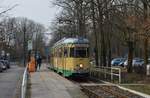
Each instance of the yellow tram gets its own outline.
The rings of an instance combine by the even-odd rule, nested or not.
[[[51,50],[51,58],[50,62],[53,67],[54,70],[60,74],[61,74],[66,77],[73,76],[87,76],[89,71],[90,62],[89,61],[89,41],[87,39],[83,38],[63,38],[63,39],[54,44],[54,45]]]

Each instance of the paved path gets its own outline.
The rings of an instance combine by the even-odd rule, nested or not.
[[[31,98],[89,98],[82,92],[81,91],[79,87],[68,80],[51,71],[49,71],[46,67],[46,65],[43,65],[42,70],[34,73],[31,73]]]
[[[11,68],[7,70],[2,73],[0,73],[0,98],[18,98],[17,95],[18,97],[17,93],[18,95],[18,89],[21,84],[22,77],[24,68],[21,68],[17,66],[11,66]]]

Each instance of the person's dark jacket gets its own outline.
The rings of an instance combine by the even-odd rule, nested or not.
[[[37,63],[40,63],[38,64],[42,63],[42,58],[41,57],[37,59]]]

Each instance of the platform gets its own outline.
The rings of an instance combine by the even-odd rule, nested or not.
[[[54,72],[47,69],[47,65],[45,64],[43,64],[41,70],[38,71],[34,73],[31,73],[31,98],[89,98],[81,91],[79,86],[75,84],[63,77],[62,77],[59,75],[55,73]]]

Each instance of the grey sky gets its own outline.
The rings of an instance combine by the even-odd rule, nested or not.
[[[15,4],[19,4],[19,6],[18,6],[10,12],[11,17],[12,16],[19,17],[26,17],[40,23],[46,25],[44,26],[49,26],[51,22],[54,18],[56,14],[57,12],[58,14],[58,8],[57,8],[53,6],[52,5],[50,1],[53,1],[51,0],[0,0],[4,2],[2,4],[6,6],[11,6]]]

